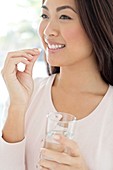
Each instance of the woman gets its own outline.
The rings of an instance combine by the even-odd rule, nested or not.
[[[40,53],[37,49],[26,50],[11,52],[8,54],[2,73],[8,89],[10,98],[10,105],[8,111],[8,115],[2,132],[2,136],[0,142],[0,165],[2,170],[32,170],[39,169],[48,170],[48,169],[61,170],[113,170],[113,124],[113,109],[112,105],[113,97],[113,16],[113,4],[111,0],[90,0],[86,1],[82,0],[44,0],[42,7],[42,19],[39,30],[44,47],[50,75],[48,78],[32,80],[32,68]],[[73,141],[63,136],[54,136],[54,139],[69,150],[70,154],[66,153],[62,153],[48,149],[43,148],[43,140],[45,135],[46,115],[51,111],[56,111],[56,110],[74,115],[77,119],[77,127],[75,131],[75,137]],[[26,67],[24,72],[19,72],[16,65],[21,62],[25,63]],[[40,154],[42,155],[43,159],[40,159]]]

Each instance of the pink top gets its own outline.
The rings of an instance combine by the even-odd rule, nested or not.
[[[51,94],[51,88],[55,75],[46,78],[40,79],[39,78],[35,80],[35,87],[31,102],[31,103],[26,114],[25,131],[25,139],[20,142],[11,144],[4,141],[1,136],[0,141],[0,170],[39,170],[38,161],[40,153],[40,148],[43,147],[43,140],[45,135],[46,115],[52,111],[56,111],[52,101]],[[75,131],[75,141],[77,142],[84,157],[85,158],[90,170],[113,170],[113,87],[109,85],[109,88],[106,94],[99,104],[92,113],[83,119],[77,121],[77,125]]]

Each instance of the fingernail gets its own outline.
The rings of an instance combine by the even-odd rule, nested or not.
[[[41,53],[42,49],[41,48],[38,49]]]
[[[43,50],[40,48],[36,49],[35,47],[34,51],[37,52],[41,52]]]

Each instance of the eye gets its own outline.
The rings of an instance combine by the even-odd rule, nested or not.
[[[42,14],[41,17],[41,18],[45,19],[49,18],[46,14]]]
[[[62,15],[61,14],[60,19],[67,20],[71,20],[71,17],[70,17],[66,15]]]

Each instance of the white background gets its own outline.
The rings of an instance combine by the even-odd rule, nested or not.
[[[14,23],[15,25],[19,23],[18,22],[24,19],[31,23],[32,19],[34,21],[36,19],[36,15],[35,11],[31,8],[30,7],[26,9],[25,10],[21,8],[17,8],[17,4],[20,3],[18,4],[26,5],[27,2],[28,4],[27,0],[0,0],[0,36],[5,36],[10,28],[10,26],[9,28],[10,23]],[[0,122],[1,120],[1,119],[3,111],[3,106],[5,103],[7,99],[8,95],[7,89],[0,73]],[[47,76],[46,67],[45,63],[41,61],[37,61],[34,67],[33,75],[34,79],[36,77],[45,77]],[[33,22],[33,27],[35,30],[37,26],[38,25]],[[1,56],[0,57],[3,57],[3,59],[5,62],[5,56]],[[3,63],[1,67],[0,68],[0,72],[2,68],[4,63]],[[40,2],[41,4],[41,0],[36,0]],[[0,44],[0,48],[1,47],[2,44]],[[2,52],[1,49],[0,50],[0,52]],[[39,10],[41,9],[36,9]],[[7,54],[7,49],[6,52]],[[15,28],[17,27],[13,27]]]

